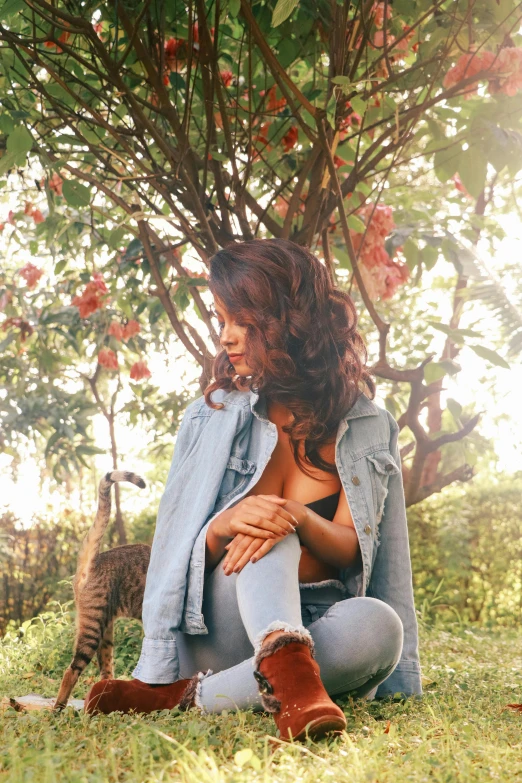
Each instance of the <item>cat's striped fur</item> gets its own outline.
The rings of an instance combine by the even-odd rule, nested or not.
[[[116,617],[129,617],[141,620],[142,606],[146,575],[150,558],[150,547],[146,545],[125,545],[100,553],[100,544],[109,521],[111,508],[111,488],[114,482],[128,481],[141,488],[146,487],[143,479],[132,472],[114,471],[106,474],[100,483],[97,513],[93,524],[84,540],[79,554],[76,574],[73,583],[77,614],[76,623],[76,635],[73,658],[63,677],[54,709],[60,710],[65,706],[80,675],[96,653],[102,679],[113,679],[113,624]]]

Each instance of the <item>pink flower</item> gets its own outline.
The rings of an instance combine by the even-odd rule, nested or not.
[[[495,77],[489,80],[490,93],[494,93],[501,92],[512,97],[522,88],[522,49],[514,47],[507,47],[500,50],[494,67]]]
[[[44,273],[41,269],[37,267],[30,262],[28,262],[20,271],[20,276],[24,278],[29,289],[33,289],[37,283]]]
[[[140,326],[138,322],[134,320],[129,320],[127,324],[123,327],[122,338],[126,342],[134,336],[140,332]]]
[[[484,71],[488,71],[494,67],[496,58],[493,52],[483,51],[485,52],[472,52],[461,55],[456,63],[446,74],[443,81],[443,86],[448,88],[457,84],[462,80],[471,78]],[[476,87],[469,85],[465,95],[469,98],[476,93]]]
[[[404,283],[409,277],[409,269],[405,263],[393,260],[388,254],[385,248],[385,239],[395,227],[392,208],[388,206],[380,204],[376,206],[370,203],[358,211],[359,216],[366,224],[366,233],[351,232],[354,249],[358,252],[360,273],[371,300],[382,299],[389,299],[394,295],[398,287]]]
[[[118,360],[116,355],[111,349],[107,348],[102,348],[98,355],[98,363],[103,367],[110,370],[118,370]]]
[[[151,373],[145,361],[144,360],[140,360],[132,365],[130,372],[130,378],[134,380],[138,381],[142,379],[151,377]]]
[[[392,11],[390,3],[385,4],[384,2],[374,2],[371,11],[374,15],[374,22],[377,27],[382,27],[384,23],[385,11],[386,8],[386,18],[390,19],[392,15]]]

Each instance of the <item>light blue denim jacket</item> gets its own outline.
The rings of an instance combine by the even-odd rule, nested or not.
[[[132,676],[149,683],[171,683],[180,677],[176,640],[177,633],[207,634],[202,613],[202,602],[205,568],[205,540],[208,526],[221,511],[238,502],[261,477],[277,442],[277,426],[267,418],[265,398],[252,391],[243,392],[218,390],[212,394],[213,401],[226,403],[220,411],[208,408],[202,395],[187,406],[178,432],[173,460],[159,508],[144,596],[143,611],[144,638],[140,658]],[[339,574],[349,596],[372,596],[382,600],[395,609],[403,623],[404,637],[402,656],[395,670],[377,689],[377,698],[399,692],[409,695],[422,693],[407,525],[398,443],[398,425],[389,413],[362,395],[339,423],[335,449],[336,464],[352,515],[362,554],[362,569],[346,568]]]

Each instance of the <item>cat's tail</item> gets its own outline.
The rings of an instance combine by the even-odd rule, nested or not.
[[[78,559],[78,563],[75,580],[76,588],[81,589],[87,580],[91,566],[93,560],[99,552],[100,544],[109,522],[111,509],[111,488],[114,483],[124,481],[130,482],[141,488],[146,486],[145,482],[141,477],[134,473],[126,471],[113,471],[108,473],[101,479],[99,487],[97,512],[93,524],[89,530],[82,544]]]

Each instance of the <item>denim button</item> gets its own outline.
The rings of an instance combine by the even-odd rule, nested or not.
[[[365,533],[369,535],[372,531],[371,525],[367,524],[364,529]]]
[[[361,485],[360,484],[360,479],[357,477],[359,476],[353,476],[352,479],[352,483],[357,486]]]
[[[393,471],[394,469],[393,465],[391,463],[387,463],[385,467],[385,471],[389,473]]]

